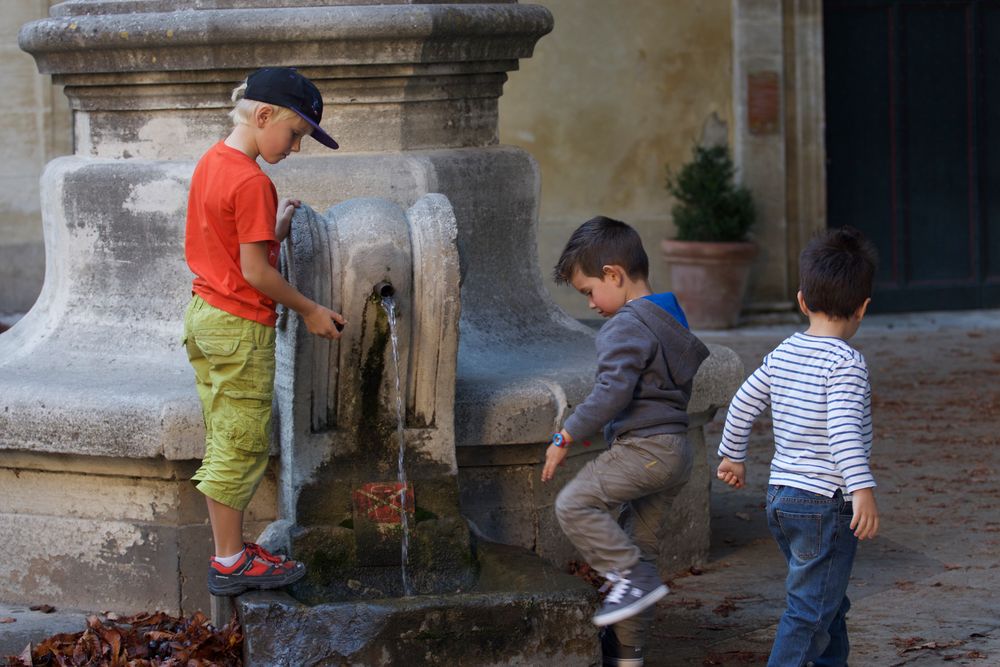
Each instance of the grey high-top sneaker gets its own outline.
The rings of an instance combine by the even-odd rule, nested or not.
[[[655,567],[651,563],[640,561],[631,570],[624,572],[610,572],[606,576],[611,588],[598,612],[592,619],[595,625],[602,626],[612,625],[637,614],[669,593],[669,589],[660,579]]]

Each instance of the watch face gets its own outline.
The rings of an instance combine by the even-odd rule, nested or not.
[[[552,438],[552,443],[560,448],[563,444],[564,440],[564,436],[560,433],[555,433]]]

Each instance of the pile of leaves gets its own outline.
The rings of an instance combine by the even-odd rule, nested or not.
[[[44,640],[35,647],[28,646],[20,656],[6,658],[5,667],[242,667],[242,632],[235,616],[223,629],[216,629],[202,612],[198,612],[189,618],[171,616],[161,611],[120,618],[114,614],[108,614],[102,619],[95,615],[89,616],[86,630],[78,633],[58,634]]]

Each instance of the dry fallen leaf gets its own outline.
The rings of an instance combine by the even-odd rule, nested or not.
[[[713,609],[713,613],[714,613],[723,617],[728,617],[730,613],[737,610],[738,608],[733,600],[727,597],[723,602]]]
[[[901,655],[910,652],[922,650],[933,650],[956,647],[965,643],[961,640],[954,640],[956,641],[944,642],[930,641],[919,644],[907,646],[898,652]]]
[[[567,563],[567,572],[582,579],[595,588],[601,589],[605,579],[602,577],[586,563],[574,560]]]

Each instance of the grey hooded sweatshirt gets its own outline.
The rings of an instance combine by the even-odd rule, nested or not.
[[[566,421],[564,428],[575,441],[597,432],[603,425],[606,439],[609,444],[617,437],[627,433],[636,437],[685,432],[688,425],[687,407],[691,396],[693,379],[700,365],[709,354],[707,347],[669,313],[650,299],[640,298],[626,303],[598,332],[596,342],[598,362],[594,388]]]

